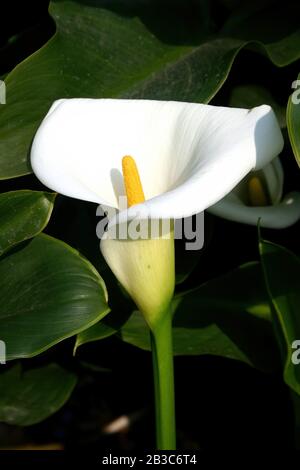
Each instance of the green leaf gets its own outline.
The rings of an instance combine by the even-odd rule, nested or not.
[[[222,27],[221,34],[225,36],[242,40],[247,47],[267,56],[276,66],[281,67],[289,65],[299,59],[300,55],[300,34],[299,23],[300,5],[292,0],[283,2],[279,2],[267,0],[259,0],[257,1],[241,2],[241,7],[235,10]]]
[[[294,155],[300,168],[300,94],[299,90],[300,82],[300,74],[298,78],[299,83],[297,85],[298,90],[296,89],[291,95],[288,101],[286,118],[289,137]]]
[[[109,311],[105,286],[102,279],[92,265],[76,251],[64,243],[48,236],[41,234],[32,240],[21,245],[4,256],[0,261],[0,296],[2,304],[0,312],[0,337],[6,344],[7,359],[11,359],[34,356],[66,338],[70,337],[91,326],[105,316]]]
[[[285,108],[277,103],[269,91],[265,88],[261,86],[255,85],[243,85],[233,88],[231,93],[229,101],[229,105],[233,107],[248,108],[252,108],[263,104],[267,104],[271,106],[275,113],[281,128],[285,128],[286,126]]]
[[[55,198],[55,194],[33,191],[22,190],[0,194],[0,255],[2,255],[7,249],[16,244],[33,237],[42,231],[48,223],[52,211]]]
[[[273,339],[267,295],[264,286],[261,270],[259,263],[250,263],[240,267],[226,275],[205,284],[196,289],[175,298],[173,302],[174,318],[173,325],[174,355],[191,355],[212,354],[242,361],[261,369],[273,370],[277,359],[275,343]],[[146,350],[150,350],[150,341],[148,329],[140,312],[135,312],[120,331],[121,338],[125,341]]]
[[[22,426],[26,426],[38,423],[59,410],[69,398],[76,384],[77,380],[76,376],[55,364],[51,364],[44,367],[22,372],[21,367],[16,365],[0,375],[0,421],[10,424]]]
[[[31,172],[29,160],[30,147],[34,134],[53,101],[60,98],[83,97],[137,98],[199,102],[208,102],[218,91],[226,79],[236,56],[241,49],[249,44],[266,54],[278,66],[286,65],[300,57],[300,33],[288,30],[285,37],[279,38],[263,47],[263,43],[253,42],[258,38],[255,32],[246,39],[233,31],[232,26],[214,38],[208,28],[208,16],[202,13],[192,27],[180,10],[169,8],[162,2],[113,2],[63,0],[50,2],[50,13],[56,23],[57,31],[47,44],[16,67],[6,78],[7,90],[7,105],[0,107],[0,179],[10,178]],[[179,2],[179,6],[184,7],[184,2]]]
[[[74,349],[74,355],[76,354],[78,347],[79,347],[87,343],[93,342],[107,338],[118,332],[118,328],[110,325],[105,321],[100,321],[100,322],[78,334],[76,338]]]
[[[299,364],[293,363],[292,359],[293,353],[297,351],[293,347],[293,342],[300,339],[300,318],[299,314],[300,308],[300,259],[290,251],[278,245],[261,239],[259,245],[267,288],[273,308],[273,321],[278,342],[281,350],[284,363],[284,380],[294,391],[300,394],[300,371]]]

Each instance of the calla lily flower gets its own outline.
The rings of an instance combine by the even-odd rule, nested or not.
[[[290,192],[283,197],[283,192],[284,172],[278,157],[259,171],[255,171],[249,174],[224,198],[216,204],[208,208],[208,212],[226,219],[237,222],[253,225],[257,225],[259,219],[261,227],[278,229],[285,228],[297,222],[300,218],[300,192]]]
[[[156,403],[156,423],[158,448],[162,450],[172,450],[176,448],[175,423],[171,304],[175,283],[174,239],[172,223],[174,219],[186,217],[201,212],[225,197],[252,170],[260,171],[281,151],[283,144],[281,132],[274,114],[269,106],[261,106],[251,110],[214,107],[209,105],[141,100],[79,99],[68,99],[55,102],[38,130],[32,145],[31,162],[34,173],[46,186],[65,195],[120,209],[118,216],[111,221],[101,240],[100,248],[108,264],[119,281],[127,291],[144,317],[150,329]],[[135,238],[130,231],[133,222],[148,228],[156,220],[162,231],[153,236]],[[129,237],[122,238],[113,232],[116,227],[125,227]],[[120,206],[120,196],[127,196],[128,209]],[[166,229],[165,222],[171,222]]]
[[[173,219],[187,217],[205,210],[228,194],[250,171],[263,169],[283,148],[283,139],[275,116],[270,106],[260,106],[251,110],[217,107],[200,104],[139,100],[85,99],[64,99],[54,103],[37,132],[32,145],[31,162],[34,173],[46,186],[60,193],[76,198],[118,208],[119,197],[136,191],[129,183],[124,185],[124,171],[122,177],[122,157],[129,155],[134,157],[139,173],[128,178],[133,181],[142,180],[142,197],[137,197],[132,206],[118,213],[118,224],[126,223],[132,219],[140,222],[150,219]],[[174,287],[174,252],[172,228],[168,240],[160,238],[147,240],[115,240],[106,234],[101,243],[101,250],[113,272],[129,293],[146,318],[150,327],[156,324],[172,298]]]

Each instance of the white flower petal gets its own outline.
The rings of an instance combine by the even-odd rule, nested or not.
[[[209,207],[209,212],[226,219],[237,222],[253,225],[257,225],[259,218],[261,227],[279,229],[288,227],[297,222],[300,218],[300,192],[293,192],[288,194],[287,194],[281,202],[277,204],[263,207],[252,207],[237,203],[226,197],[217,204],[210,208]]]
[[[131,219],[138,211],[139,217],[180,218],[200,212],[218,201],[231,191],[250,170],[262,168],[282,150],[283,140],[276,118],[270,107],[262,106],[250,110],[218,107],[197,104],[140,100],[80,99],[72,99],[55,102],[39,129],[33,143],[31,155],[32,168],[39,179],[48,187],[63,194],[80,199],[117,207],[117,196],[124,194],[121,170],[121,160],[124,155],[132,155],[137,162],[147,201],[130,209],[127,214]]]

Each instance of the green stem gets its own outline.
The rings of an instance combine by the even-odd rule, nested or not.
[[[175,413],[174,386],[173,358],[172,343],[172,315],[168,312],[151,332],[151,339],[153,363],[155,398],[156,420],[156,432],[157,448],[161,450],[176,450]]]

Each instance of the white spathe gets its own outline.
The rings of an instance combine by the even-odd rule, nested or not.
[[[130,155],[136,160],[147,201],[121,213],[120,221],[133,217],[172,218],[181,218],[200,212],[219,201],[227,194],[253,169],[261,169],[282,151],[283,138],[275,116],[271,108],[265,105],[250,110],[219,107],[201,104],[139,100],[90,99],[64,99],[55,102],[40,126],[33,141],[31,156],[31,163],[34,173],[47,187],[68,196],[118,208],[118,196],[124,194],[121,170],[121,160],[124,155]]]
[[[237,222],[253,225],[257,225],[259,219],[261,227],[279,229],[288,227],[297,222],[300,218],[300,192],[291,192],[282,197],[284,177],[283,169],[279,158],[276,158],[260,170],[257,174],[265,185],[270,200],[268,205],[259,207],[251,206],[247,203],[248,182],[248,177],[241,181],[237,187],[216,204],[208,208],[208,212],[226,219]]]
[[[163,237],[150,238],[145,240],[141,239],[133,240],[129,239],[125,240],[110,238],[109,229],[104,235],[101,241],[101,251],[107,263],[110,267],[116,277],[136,304],[138,308],[143,314],[150,328],[154,327],[164,314],[169,314],[168,309],[174,293],[175,281],[175,255],[173,231],[165,232]]]

